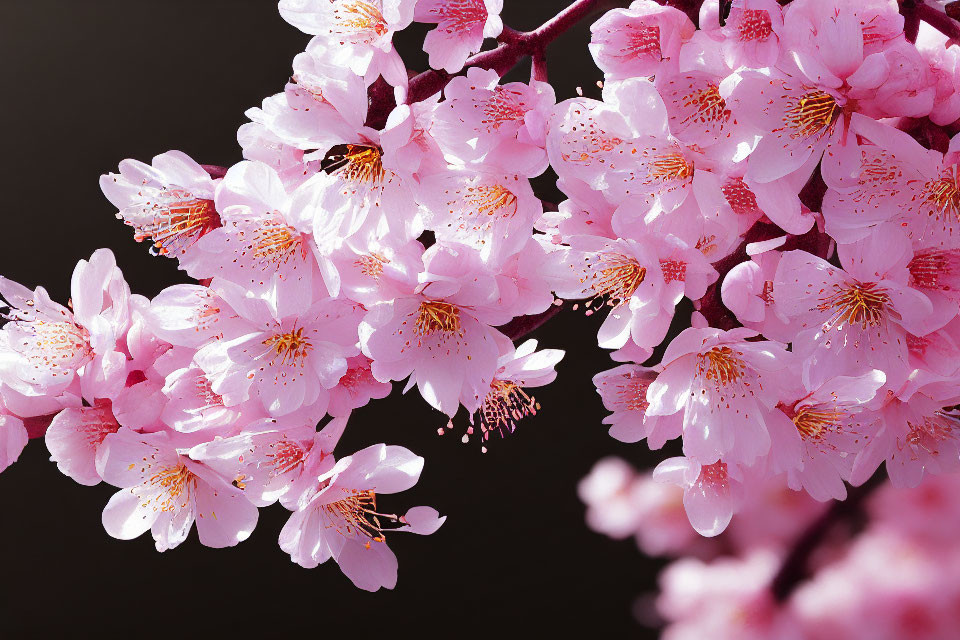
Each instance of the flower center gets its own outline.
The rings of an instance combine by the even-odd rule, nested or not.
[[[721,190],[727,203],[735,214],[740,215],[751,215],[759,212],[760,210],[755,194],[751,191],[742,178],[737,177],[730,179],[722,185]]]
[[[184,189],[175,188],[170,190],[164,189],[156,190],[154,199],[145,201],[139,205],[138,217],[129,219],[121,212],[116,215],[135,230],[134,238],[138,243],[147,240],[152,242],[151,252],[161,255],[182,254],[200,238],[208,232],[220,226],[220,219],[212,200],[199,198]]]
[[[766,40],[772,33],[772,24],[770,16],[768,12],[764,10],[754,9],[743,9],[739,11],[740,17],[737,25],[738,37],[741,42],[760,40]]]
[[[622,50],[623,54],[621,57],[643,58],[648,57],[662,59],[662,53],[660,45],[660,28],[656,25],[640,25],[627,28],[626,43]]]
[[[841,328],[845,325],[860,325],[862,329],[872,326],[878,326],[883,322],[890,299],[885,289],[874,283],[862,283],[855,281],[851,284],[843,285],[835,284],[833,293],[821,299],[817,309],[822,311],[835,310],[832,318],[824,323],[824,332],[836,326]]]
[[[675,260],[661,260],[660,264],[665,284],[674,281],[684,282],[686,277],[687,263],[683,261]]]
[[[709,122],[726,121],[730,118],[731,112],[727,109],[725,99],[720,95],[718,86],[711,85],[704,88],[699,89],[683,97],[682,102],[684,107],[692,107],[694,111],[682,121],[684,125],[691,122],[704,124]]]
[[[422,338],[439,333],[445,335],[458,334],[462,333],[459,308],[452,304],[435,301],[425,301],[420,303],[414,330],[415,335]]]
[[[617,393],[617,397],[623,410],[630,411],[646,411],[649,405],[647,398],[647,391],[649,386],[653,380],[652,378],[639,376],[627,373],[622,375],[621,379],[615,386]]]
[[[511,218],[516,214],[518,199],[512,192],[502,185],[480,185],[467,189],[467,201],[475,208],[477,215],[500,218]]]
[[[363,491],[352,491],[346,498],[323,505],[323,509],[332,521],[331,526],[342,535],[367,537],[376,542],[385,542],[384,531],[379,519],[383,514],[377,513],[376,496],[372,489]]]
[[[493,95],[485,104],[483,110],[484,118],[480,121],[489,131],[499,130],[502,125],[509,122],[522,122],[528,110],[520,92],[508,89],[502,86],[498,86],[493,89]]]
[[[921,450],[934,457],[940,453],[940,444],[948,440],[956,440],[960,434],[958,427],[959,420],[957,416],[943,412],[937,412],[931,416],[926,416],[918,423],[907,422],[908,431],[905,444],[916,450]]]
[[[365,37],[367,42],[387,33],[389,29],[379,7],[368,2],[356,1],[354,2],[343,2],[341,6],[345,15],[341,14],[339,9],[335,10],[335,19],[339,20],[341,26],[350,31],[357,32]]]
[[[487,19],[487,10],[482,0],[447,0],[444,4],[430,11],[441,19],[440,27],[448,34],[454,34],[470,30],[479,24],[483,25]]]
[[[23,333],[23,339],[11,341],[11,345],[23,354],[36,369],[50,369],[50,375],[55,377],[75,371],[93,358],[93,349],[89,342],[89,334],[87,330],[73,322],[20,318],[15,310],[10,316],[3,316],[13,322],[15,328]]]
[[[960,265],[960,251],[954,250],[926,250],[915,254],[908,266],[911,277],[911,284],[919,288],[928,289],[935,289],[950,291],[952,287],[948,279],[952,278],[957,272]]]
[[[377,280],[382,276],[385,264],[389,264],[390,260],[376,253],[372,253],[358,258],[354,263],[360,270],[363,275]]]
[[[839,421],[844,416],[842,412],[808,406],[804,406],[797,410],[792,419],[802,439],[820,442],[828,431],[835,431],[839,426]]]
[[[797,98],[791,100],[784,113],[783,120],[785,127],[791,129],[791,138],[806,138],[814,136],[821,136],[831,131],[841,110],[835,98],[831,95],[821,90],[812,90]]]
[[[256,260],[262,261],[262,266],[284,264],[299,256],[300,260],[307,259],[307,249],[302,236],[297,230],[284,223],[279,214],[275,213],[272,217],[265,220],[256,228],[248,248]]]
[[[646,276],[646,268],[640,265],[636,259],[619,253],[602,253],[597,256],[595,263],[588,265],[591,271],[589,278],[584,278],[584,283],[589,279],[591,288],[595,293],[593,300],[604,299],[609,306],[617,306],[629,300],[644,281]]]
[[[956,174],[951,171],[947,171],[937,179],[926,183],[923,190],[922,195],[924,202],[931,210],[929,215],[939,218],[941,214],[947,214],[956,220],[960,220],[960,183]]]
[[[186,508],[189,499],[191,488],[196,487],[196,476],[181,463],[176,466],[162,469],[148,480],[148,484],[160,490],[159,503],[159,509],[164,512],[171,511],[177,508]],[[154,506],[155,512],[158,507]]]
[[[729,481],[727,464],[721,461],[718,461],[709,465],[702,465],[698,479],[698,484],[702,486],[707,486],[714,489],[725,490],[728,488],[728,481]]]
[[[313,348],[309,340],[303,336],[304,329],[302,327],[287,333],[274,335],[262,343],[273,351],[274,355],[270,362],[271,366],[276,364],[279,358],[279,366],[293,365],[302,367],[307,356]]]
[[[265,456],[269,461],[266,465],[271,467],[270,476],[276,477],[292,470],[303,463],[305,452],[301,446],[295,442],[285,439],[270,444],[271,452]]]
[[[685,181],[693,178],[694,165],[686,159],[682,152],[678,150],[673,150],[655,156],[648,163],[649,171],[645,184],[653,182]]]
[[[381,149],[374,145],[344,144],[332,147],[321,163],[321,169],[329,174],[337,172],[340,178],[348,182],[360,184],[376,184],[381,183],[386,173],[383,167],[382,157],[383,153]]]
[[[480,419],[479,423],[483,440],[489,438],[488,433],[495,430],[499,431],[501,437],[516,430],[516,423],[524,417],[535,415],[540,408],[539,403],[514,382],[502,380],[494,380],[489,391],[484,400],[479,412]]]
[[[704,353],[699,355],[698,374],[708,381],[712,381],[719,386],[724,386],[738,381],[744,376],[745,363],[739,356],[740,354],[727,346],[717,346]]]
[[[120,426],[109,409],[98,407],[89,407],[81,409],[81,413],[84,419],[78,430],[91,448],[95,448],[101,444],[108,434],[115,433],[119,430]]]

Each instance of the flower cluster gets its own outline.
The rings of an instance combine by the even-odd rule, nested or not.
[[[120,219],[157,255],[173,259],[194,282],[169,287],[151,300],[131,293],[110,251],[102,249],[76,267],[68,307],[3,278],[0,286],[7,321],[0,335],[0,464],[14,461],[30,434],[42,435],[59,470],[84,485],[104,481],[119,488],[102,515],[107,533],[125,540],[150,530],[161,552],[183,542],[195,522],[203,545],[232,546],[250,536],[260,508],[278,501],[293,513],[280,535],[280,546],[306,568],[333,558],[356,585],[369,591],[396,584],[396,560],[384,541],[395,530],[430,535],[444,522],[432,507],[415,507],[402,516],[381,512],[377,497],[412,487],[424,461],[401,447],[377,444],[342,458],[332,453],[353,411],[405,384],[451,422],[462,412],[485,444],[540,408],[527,390],[553,382],[563,352],[516,341],[565,304],[604,316],[596,340],[619,365],[595,376],[615,439],[658,447],[681,437],[683,455],[664,460],[651,475],[665,487],[633,483],[623,467],[582,488],[587,501],[620,505],[590,515],[593,525],[616,535],[636,534],[648,552],[670,551],[690,544],[666,502],[679,492],[693,530],[713,537],[774,487],[801,490],[817,501],[843,498],[884,463],[894,486],[910,488],[960,462],[960,188],[957,85],[959,51],[894,0],[705,0],[683,10],[648,0],[611,10],[592,23],[590,52],[604,77],[601,96],[557,100],[544,55],[548,43],[601,4],[578,0],[536,30],[524,34],[503,26],[500,0],[279,0],[282,18],[312,36],[283,90],[249,111],[237,137],[245,160],[228,168],[207,167],[174,150],[145,163],[128,160],[100,183]],[[434,25],[423,46],[435,71],[409,73],[392,39],[414,21]],[[530,184],[550,168],[566,201],[547,207]],[[531,81],[502,83],[502,76],[526,55],[533,59]],[[485,38],[498,38],[498,48],[481,52]]]
[[[952,98],[953,69],[945,69],[945,40],[926,28],[916,44],[906,37],[898,3],[891,1],[796,0],[784,6],[772,0],[707,1],[700,8],[698,30],[682,11],[641,0],[594,23],[591,50],[606,78],[602,100],[575,99],[560,104],[551,119],[546,148],[569,198],[545,230],[561,248],[549,255],[568,274],[555,283],[559,296],[588,298],[611,306],[598,340],[622,364],[594,378],[608,411],[611,436],[628,443],[646,439],[652,449],[681,436],[683,456],[662,461],[654,478],[683,487],[685,509],[695,530],[710,537],[723,531],[742,504],[774,476],[822,501],[846,497],[846,483],[862,485],[883,461],[895,486],[915,487],[925,475],[954,471],[960,466],[960,416],[950,408],[960,403],[960,353],[957,349],[960,219],[957,143],[947,138],[935,144],[922,134],[960,117]],[[675,308],[687,296],[695,310],[689,327],[674,337],[653,367],[642,364],[665,339]]]
[[[625,461],[612,458],[599,462],[581,484],[580,494],[588,506],[588,521],[594,529],[617,538],[634,535],[643,552],[672,559],[660,577],[661,593],[654,599],[642,597],[636,610],[642,624],[666,624],[664,640],[683,640],[706,637],[766,640],[848,638],[938,640],[953,637],[958,620],[956,602],[960,595],[960,582],[954,569],[960,560],[954,533],[960,514],[954,495],[960,487],[960,475],[929,476],[915,489],[899,489],[885,483],[864,505],[865,528],[856,536],[838,530],[810,561],[808,580],[789,594],[776,595],[785,558],[806,525],[824,520],[825,505],[787,487],[782,477],[765,481],[722,537],[704,538],[692,534],[683,515],[683,489],[654,481],[649,473],[638,473]]]

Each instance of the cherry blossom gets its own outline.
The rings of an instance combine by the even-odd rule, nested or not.
[[[425,39],[423,49],[429,54],[431,67],[453,73],[460,71],[469,56],[481,49],[484,38],[496,38],[504,28],[499,15],[503,7],[503,0],[418,0],[414,16],[416,22],[437,23],[437,28],[430,32]]]

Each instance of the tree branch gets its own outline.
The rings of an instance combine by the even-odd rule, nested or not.
[[[916,18],[925,22],[945,35],[952,40],[956,40],[960,39],[960,25],[946,14],[926,4],[921,0],[908,9],[905,4],[902,9],[913,13]]]
[[[847,499],[843,501],[835,501],[824,514],[810,524],[797,540],[781,566],[771,585],[771,590],[776,601],[781,603],[787,600],[797,587],[809,577],[809,561],[814,552],[820,547],[826,537],[841,523],[854,521],[861,516],[865,501],[878,487],[882,486],[886,479],[883,471],[878,471],[862,486],[849,489]]]

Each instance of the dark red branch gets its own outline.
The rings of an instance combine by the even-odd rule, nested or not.
[[[771,588],[774,598],[779,602],[785,602],[796,588],[809,577],[809,562],[812,555],[822,544],[827,536],[843,523],[850,523],[862,517],[865,500],[886,481],[885,475],[882,471],[874,474],[872,478],[860,487],[850,488],[846,500],[833,502],[826,512],[810,524],[798,538],[771,584]]]
[[[536,315],[522,316],[515,318],[510,322],[497,328],[503,333],[512,340],[516,341],[532,332],[540,327],[560,312],[562,307],[558,305],[555,305],[546,311]]]
[[[227,168],[222,166],[214,165],[207,165],[205,164],[200,166],[214,179],[223,178],[227,172]]]
[[[910,9],[905,2],[900,9],[905,13],[910,12],[919,20],[925,22],[945,35],[952,40],[956,40],[960,39],[960,23],[954,20],[945,13],[920,1],[918,1]]]

